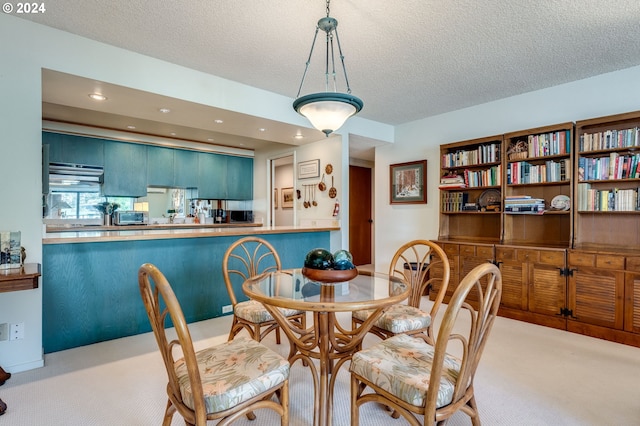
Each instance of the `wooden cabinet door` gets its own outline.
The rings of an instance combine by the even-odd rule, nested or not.
[[[146,145],[135,144],[131,143],[110,142],[106,142],[104,146],[105,161],[104,168],[104,180],[102,192],[106,196],[122,196],[135,197],[147,195],[147,160]]]
[[[625,274],[625,297],[624,330],[636,333],[640,333],[640,272],[629,272]]]
[[[215,199],[222,200],[227,199],[227,156],[217,154],[205,153],[200,153],[198,160],[198,197],[202,199]]]
[[[570,265],[570,269],[574,269],[573,274],[569,279],[568,296],[569,301],[568,305],[573,315],[568,317],[568,321],[596,325],[621,330],[623,326],[624,278],[624,271],[582,266],[576,269]]]
[[[155,146],[147,146],[147,161],[148,165],[147,178],[147,186],[157,186],[174,187],[174,149]]]
[[[525,263],[517,259],[516,248],[498,246],[496,249],[496,261],[501,271],[502,277],[502,291],[501,306],[527,311],[528,304],[527,277],[528,269]]]
[[[232,200],[253,200],[253,158],[228,156],[227,161],[226,175],[227,199]]]
[[[181,188],[196,188],[198,185],[198,152],[178,149],[174,153],[174,186]]]
[[[528,269],[528,310],[535,313],[556,316],[561,314],[561,309],[566,306],[566,300],[567,282],[566,277],[560,274],[560,269],[565,267],[564,262],[560,265],[538,263],[530,263]]]

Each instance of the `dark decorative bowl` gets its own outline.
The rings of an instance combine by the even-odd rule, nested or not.
[[[357,276],[358,272],[357,268],[346,270],[327,270],[313,269],[304,267],[301,272],[308,279],[322,283],[332,283],[349,281]]]

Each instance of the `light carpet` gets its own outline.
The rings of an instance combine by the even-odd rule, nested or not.
[[[562,425],[566,426],[603,425],[640,425],[640,349],[499,317],[489,340],[475,380],[477,401],[483,425]],[[164,368],[152,334],[148,333],[45,355],[45,367],[16,374],[0,388],[0,397],[9,405],[6,414],[0,417],[0,425],[24,426],[45,425],[83,426],[100,425],[160,425],[166,402]],[[313,388],[309,370],[297,362],[292,368],[290,384],[291,426],[313,425]],[[190,329],[197,349],[226,340],[231,321],[229,316],[191,324]],[[333,423],[337,426],[349,425],[349,374],[345,365],[337,378]],[[366,426],[407,425],[403,419],[393,420],[376,404],[367,404],[361,408],[361,425]],[[260,410],[256,421],[238,420],[237,426],[276,425],[280,422],[273,413]],[[272,333],[264,342],[285,356],[289,350],[287,341],[277,346]],[[468,417],[458,412],[447,424],[455,426],[471,424]],[[171,425],[185,425],[180,416],[176,414]],[[365,346],[375,343],[377,338],[370,335],[365,341]],[[340,317],[347,325],[349,316]]]

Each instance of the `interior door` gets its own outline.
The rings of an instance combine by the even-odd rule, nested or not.
[[[372,176],[370,168],[355,166],[349,166],[349,247],[350,251],[353,256],[355,265],[363,265],[371,263],[372,248]]]

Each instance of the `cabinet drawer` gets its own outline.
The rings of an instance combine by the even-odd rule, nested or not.
[[[496,260],[501,261],[511,261],[516,260],[517,255],[517,251],[514,248],[496,247]]]
[[[491,246],[478,246],[476,249],[476,254],[478,257],[482,257],[483,259],[492,260],[493,258],[493,247]]]
[[[594,267],[596,262],[596,254],[592,253],[570,252],[568,256],[568,264],[573,267],[574,266],[587,266]]]
[[[598,268],[609,269],[617,269],[619,270],[624,269],[624,263],[625,258],[623,256],[611,255],[602,255],[598,254],[596,258],[596,265]]]
[[[626,260],[626,269],[629,271],[640,272],[640,257],[627,257]]]
[[[517,254],[517,258],[519,261],[526,262],[538,262],[540,256],[540,252],[537,250],[522,249],[518,249]]]
[[[540,251],[540,263],[552,265],[560,267],[563,267],[565,262],[565,251]]]
[[[476,254],[476,246],[470,245],[461,245],[459,249],[459,252],[461,256],[475,256]]]
[[[459,245],[455,244],[448,244],[446,243],[441,245],[441,246],[447,255],[450,256],[458,255],[459,251]]]

